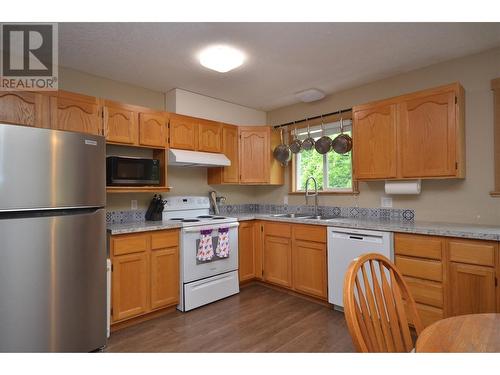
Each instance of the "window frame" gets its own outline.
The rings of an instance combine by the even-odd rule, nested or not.
[[[352,150],[351,151],[351,165],[352,187],[351,189],[335,189],[317,190],[320,195],[359,195],[358,183],[354,178]],[[305,190],[300,190],[296,189],[297,175],[297,156],[293,153],[290,165],[289,178],[289,190],[288,194],[294,194],[301,195],[305,194]],[[301,125],[291,126],[288,130],[287,134],[290,141],[294,137],[292,133],[293,129],[300,129],[307,128],[307,124],[299,124]],[[324,117],[323,121],[326,123],[339,121],[340,117],[339,115],[331,115],[333,116]],[[323,155],[323,175],[327,176],[328,163],[326,162],[327,154]],[[343,119],[352,120],[352,112],[342,114]],[[317,119],[314,121],[310,121],[308,125],[313,126],[321,124],[321,119]]]

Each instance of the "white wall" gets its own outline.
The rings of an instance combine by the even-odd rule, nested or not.
[[[266,125],[266,112],[239,105],[180,89],[173,89],[166,93],[166,106],[167,111],[211,120],[223,122],[236,125]]]

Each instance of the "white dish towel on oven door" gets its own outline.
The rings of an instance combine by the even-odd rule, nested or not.
[[[219,258],[225,258],[229,257],[230,248],[229,241],[229,228],[227,227],[225,228],[219,228],[218,233],[218,241],[216,251],[215,250],[216,254]]]
[[[213,246],[212,241],[212,232],[211,228],[206,230],[200,230],[200,240],[197,253],[197,261],[209,261],[213,258],[214,254]]]

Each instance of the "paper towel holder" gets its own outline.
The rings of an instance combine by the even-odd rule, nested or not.
[[[385,194],[390,195],[416,195],[420,194],[421,190],[421,179],[417,179],[413,180],[401,180],[397,181],[391,180],[385,180]]]

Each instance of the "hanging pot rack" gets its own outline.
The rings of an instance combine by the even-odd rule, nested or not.
[[[349,109],[344,109],[328,113],[306,118],[299,120],[289,122],[278,125],[273,126],[274,130],[288,127],[293,125],[294,127],[298,124],[302,122],[308,122],[312,120],[320,119],[326,117],[334,115],[341,115],[342,113],[351,112],[353,108],[347,108]]]

